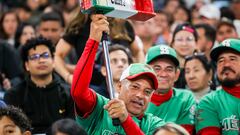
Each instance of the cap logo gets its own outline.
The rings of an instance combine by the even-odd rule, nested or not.
[[[160,46],[160,53],[163,54],[169,54],[170,53],[168,47],[166,46]]]
[[[231,40],[226,40],[222,42],[222,45],[228,47],[230,47],[231,46],[230,41]]]

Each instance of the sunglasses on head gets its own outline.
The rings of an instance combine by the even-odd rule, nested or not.
[[[28,60],[33,60],[31,61],[39,60],[41,58],[46,59],[50,58],[50,54],[47,52],[45,52],[41,54],[35,54],[28,56]]]
[[[195,52],[191,55],[189,55],[185,57],[185,60],[187,60],[191,59],[195,57],[204,57],[205,55],[205,53],[201,52]]]

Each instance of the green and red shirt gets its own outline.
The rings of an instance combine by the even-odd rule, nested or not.
[[[193,95],[190,91],[179,89],[174,88],[173,90],[169,90],[169,92],[163,95],[158,95],[154,93],[152,97],[151,102],[148,107],[146,112],[151,113],[156,116],[163,119],[166,122],[173,122],[182,126],[191,133],[193,133],[194,127],[194,120],[195,104],[195,100]]]

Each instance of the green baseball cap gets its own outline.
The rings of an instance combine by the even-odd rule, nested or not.
[[[156,45],[150,48],[149,49],[146,55],[146,60],[144,61],[148,64],[153,60],[156,58],[163,58],[167,57],[171,59],[178,68],[179,64],[179,60],[178,62],[176,51],[172,48],[167,45],[160,44],[162,45]]]
[[[124,70],[120,78],[120,82],[121,81],[125,79],[129,79],[130,80],[143,75],[150,77],[152,80],[154,85],[154,89],[157,89],[158,87],[158,80],[154,71],[149,65],[140,63],[133,63],[135,64],[131,64],[128,68]]]
[[[240,53],[240,40],[238,39],[227,39],[223,41],[219,44],[219,45],[213,48],[210,54],[211,59],[216,62],[217,62],[217,60],[220,54],[226,51],[226,50],[230,50],[235,52]]]

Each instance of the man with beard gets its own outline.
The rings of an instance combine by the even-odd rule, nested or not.
[[[54,47],[50,41],[42,37],[38,37],[28,40],[27,42],[23,47],[21,51],[22,59],[25,66],[25,70],[29,73],[21,83],[7,92],[4,98],[5,102],[8,104],[16,106],[22,109],[26,114],[32,122],[33,129],[32,132],[34,134],[46,133],[51,124],[57,120],[63,118],[69,117],[73,118],[73,102],[70,95],[70,88],[62,82],[60,78],[55,74],[53,74],[54,64],[53,57],[54,59]]]
[[[196,129],[198,134],[203,135],[221,135],[219,134],[228,135],[235,135],[239,134],[239,128],[240,106],[240,65],[240,40],[236,39],[226,39],[218,46],[213,49],[210,54],[212,60],[217,62],[217,74],[219,82],[221,83],[222,89],[211,93],[204,97],[200,102],[197,108],[196,121]]]

